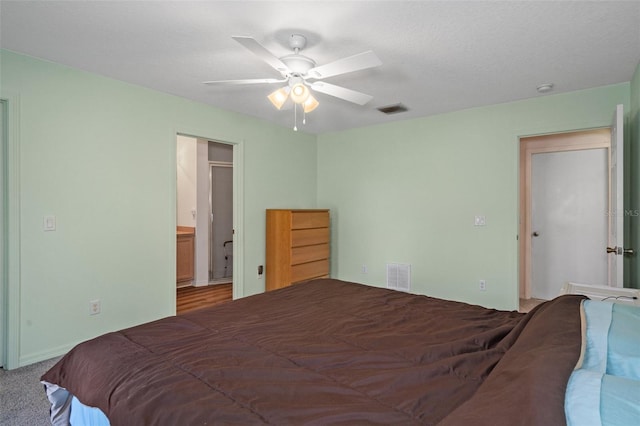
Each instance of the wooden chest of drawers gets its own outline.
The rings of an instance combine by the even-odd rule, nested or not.
[[[329,277],[330,235],[330,225],[329,210],[291,210],[269,209],[266,213],[266,291],[272,290],[316,278]]]

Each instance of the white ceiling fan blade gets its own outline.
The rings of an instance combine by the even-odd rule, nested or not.
[[[383,63],[379,59],[372,51],[368,51],[341,59],[313,68],[307,72],[307,78],[312,78],[321,79],[337,75],[379,66]]]
[[[232,38],[241,44],[268,64],[279,72],[284,76],[290,73],[289,68],[280,59],[275,56],[263,46],[254,39],[255,38],[244,36],[233,36]]]
[[[370,101],[373,97],[369,95],[349,89],[324,82],[318,81],[310,84],[311,89],[315,91],[339,98],[359,105],[363,105]]]
[[[287,81],[287,79],[277,79],[270,78],[266,79],[247,79],[229,80],[207,81],[203,82],[203,84],[212,85],[225,85],[229,86],[234,85],[260,84],[266,84],[283,83]]]

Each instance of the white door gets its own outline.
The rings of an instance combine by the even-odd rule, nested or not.
[[[623,181],[623,105],[617,105],[614,115],[611,127],[610,168],[610,204],[608,209],[609,225],[609,236],[607,248],[608,258],[608,285],[614,287],[623,287],[623,263],[622,256],[624,252],[623,229],[624,223]]]
[[[603,248],[607,241],[608,223],[605,213],[608,205],[608,153],[606,148],[532,154],[531,162],[531,297],[548,300],[558,295],[564,283],[570,281],[588,284],[601,285],[607,280],[607,254]]]

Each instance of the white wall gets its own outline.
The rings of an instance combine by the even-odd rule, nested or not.
[[[234,297],[241,297],[264,292],[264,280],[257,279],[256,268],[265,260],[265,208],[313,208],[316,204],[316,137],[256,119],[38,59],[0,50],[1,97],[12,102],[8,109],[20,115],[9,120],[15,139],[12,145],[19,154],[12,166],[20,172],[10,177],[19,189],[7,206],[12,218],[10,240],[9,279],[6,304],[9,332],[7,354],[9,369],[60,355],[79,342],[104,333],[176,314],[176,194],[177,134],[187,134],[237,144],[239,184],[244,194],[239,211],[240,232],[236,236],[238,255],[233,259],[242,262],[235,271]],[[42,232],[43,215],[57,215],[56,232]],[[90,316],[88,300],[101,299],[102,313]]]
[[[608,126],[617,103],[629,105],[629,83],[624,83],[569,93],[544,96],[531,99],[322,135],[318,137],[318,205],[332,210],[332,232],[331,261],[332,277],[379,286],[385,286],[385,264],[394,262],[412,264],[412,292],[463,301],[500,309],[516,309],[518,305],[518,140],[523,136]],[[474,215],[486,215],[486,226],[474,226]],[[486,279],[486,291],[480,291],[478,282]],[[362,265],[368,265],[364,274]]]
[[[209,203],[209,182],[208,141],[204,139],[198,138],[196,151],[197,175],[196,189],[197,193],[196,217],[195,260],[196,267],[195,280],[195,285],[200,287],[209,283]]]
[[[197,150],[196,139],[191,137],[179,135],[177,137],[177,170],[176,174],[177,184],[177,204],[176,208],[177,218],[177,226],[196,227],[196,219],[191,212],[197,209]]]

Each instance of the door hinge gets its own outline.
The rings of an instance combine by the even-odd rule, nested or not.
[[[606,250],[607,253],[613,253],[617,255],[626,255],[631,256],[635,254],[634,250],[629,248],[630,249],[623,249],[623,247],[619,247],[617,246],[615,247],[607,247]]]

